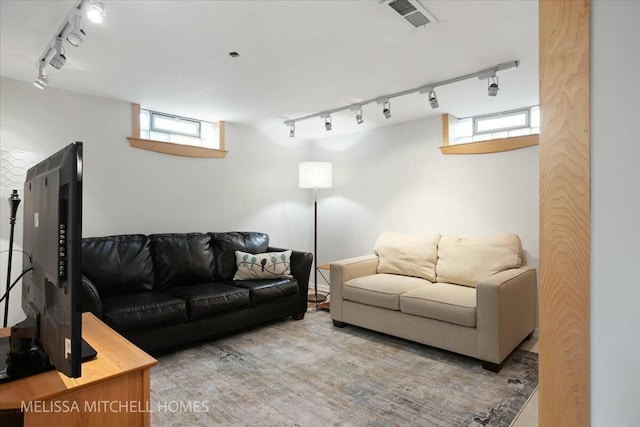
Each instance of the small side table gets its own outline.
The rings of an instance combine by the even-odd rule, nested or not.
[[[320,270],[330,271],[330,264],[324,264],[317,267],[319,271],[318,271],[326,283],[330,285],[330,280],[328,280],[324,273]],[[330,301],[325,301],[321,303],[320,303],[318,307],[319,309],[327,311],[330,311]]]

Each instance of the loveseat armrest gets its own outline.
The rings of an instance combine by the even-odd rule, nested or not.
[[[90,279],[82,274],[80,294],[82,310],[84,312],[90,312],[100,319],[102,319],[103,312],[103,308],[99,294],[96,287]]]
[[[307,303],[309,282],[313,259],[313,254],[307,252],[292,250],[291,259],[291,273],[298,283],[300,300],[299,303],[299,312],[296,314],[304,314],[307,310]],[[268,246],[267,251],[270,252],[282,252],[288,250],[281,248]]]
[[[480,281],[477,285],[477,304],[478,356],[480,360],[500,365],[508,355],[535,329],[537,288],[536,271],[533,267],[521,267],[500,272]]]
[[[330,311],[332,320],[342,322],[343,318],[342,304],[343,300],[342,293],[342,286],[347,281],[356,278],[376,274],[378,263],[378,257],[372,254],[363,256],[351,258],[334,262],[330,264]]]

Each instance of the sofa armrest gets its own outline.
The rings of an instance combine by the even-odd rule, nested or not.
[[[299,303],[299,311],[297,314],[306,313],[308,304],[307,302],[309,281],[312,268],[313,254],[306,252],[292,250],[291,259],[291,273],[298,283],[300,300]],[[282,252],[288,250],[281,248],[268,246],[267,251],[272,252]]]
[[[102,319],[103,309],[100,297],[96,287],[91,280],[87,277],[83,275],[82,277],[80,294],[82,309],[83,312],[90,312],[100,319]]]
[[[343,322],[342,300],[342,287],[343,283],[354,278],[376,274],[378,263],[378,257],[372,254],[343,260],[334,262],[330,264],[330,286],[331,290],[330,297],[330,307],[331,319]]]
[[[499,364],[535,329],[537,289],[536,270],[532,267],[523,267],[514,269],[505,270],[480,281],[477,285],[477,304],[478,358],[484,361]]]

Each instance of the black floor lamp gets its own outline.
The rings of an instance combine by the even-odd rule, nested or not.
[[[3,327],[7,327],[8,321],[9,299],[9,294],[11,282],[11,277],[12,257],[13,247],[14,231],[17,212],[21,200],[18,194],[17,190],[13,190],[11,196],[9,197],[9,201],[11,209],[10,222],[10,234],[8,256],[7,278],[6,291],[5,289],[6,297],[4,315]]]
[[[314,258],[314,293],[313,300],[318,310],[318,304],[326,299],[326,294],[319,298],[318,293],[317,242],[317,189],[324,189],[332,187],[332,164],[328,162],[303,162],[299,164],[299,188],[314,189],[314,250],[313,254]]]

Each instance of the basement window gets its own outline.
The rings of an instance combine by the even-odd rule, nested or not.
[[[443,114],[443,144],[440,150],[445,154],[476,154],[506,151],[538,144],[540,129],[540,111],[539,106],[531,107],[485,115],[463,118],[458,118],[449,114]]]
[[[133,147],[175,155],[193,157],[225,157],[227,152],[224,148],[224,122],[211,122],[154,111],[147,109],[141,109],[139,104],[132,104],[132,137],[128,138]]]

